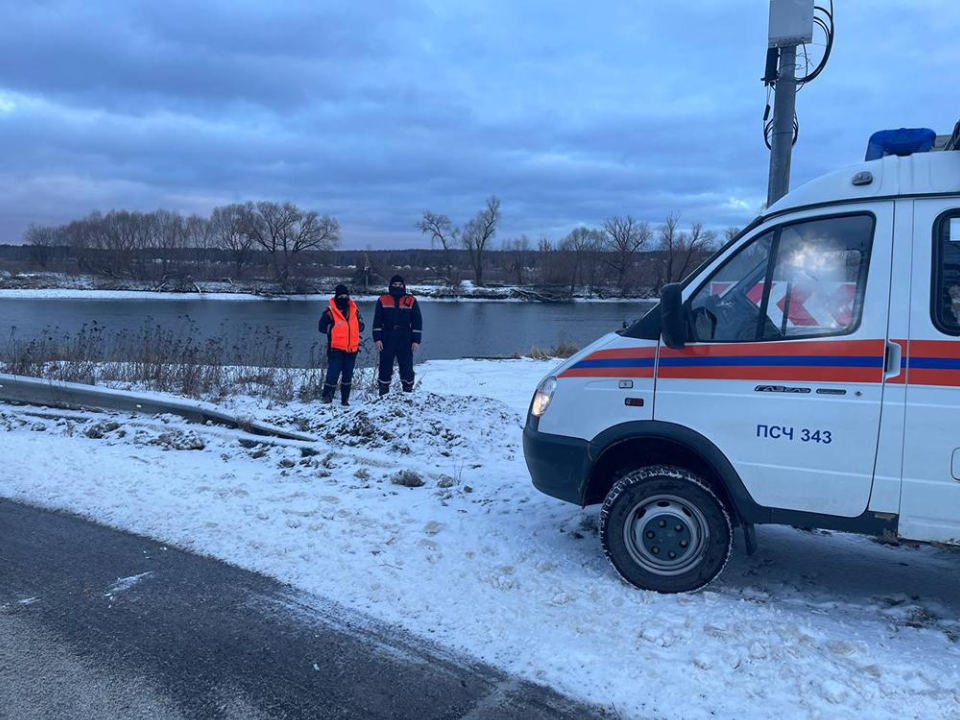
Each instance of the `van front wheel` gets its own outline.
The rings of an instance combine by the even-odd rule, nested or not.
[[[619,480],[607,495],[600,514],[600,535],[606,557],[625,581],[640,588],[665,593],[689,592],[702,588],[721,573],[731,553],[733,533],[729,514],[721,501],[702,479],[682,468],[670,466],[651,466],[632,471]]]

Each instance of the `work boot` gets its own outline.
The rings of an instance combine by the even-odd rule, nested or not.
[[[403,392],[408,393],[412,393],[414,389],[414,382],[402,382],[402,388]]]
[[[351,391],[351,384],[341,384],[341,404],[344,408],[349,406],[349,399]]]
[[[324,384],[321,396],[321,403],[326,404],[330,404],[332,403],[335,386],[332,386]]]
[[[385,396],[389,391],[389,387],[390,387],[389,383],[385,383],[381,381],[378,381],[378,392],[380,397]]]

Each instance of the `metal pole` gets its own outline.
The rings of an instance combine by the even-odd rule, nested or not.
[[[797,86],[796,79],[796,46],[785,46],[780,49],[779,72],[775,87],[775,96],[768,189],[768,207],[784,196],[789,190]]]

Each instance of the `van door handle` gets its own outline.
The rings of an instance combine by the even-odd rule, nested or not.
[[[891,379],[900,375],[902,364],[902,348],[900,344],[886,340],[885,346],[884,367],[884,379]]]

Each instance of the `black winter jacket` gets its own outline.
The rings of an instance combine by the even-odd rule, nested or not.
[[[395,343],[422,343],[422,317],[419,305],[413,295],[408,293],[398,297],[388,294],[382,295],[376,304],[373,331],[373,341],[381,341],[386,344]]]

